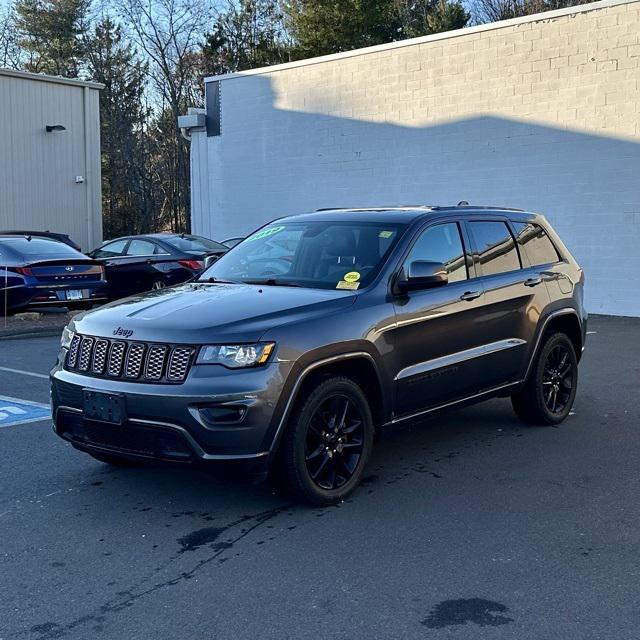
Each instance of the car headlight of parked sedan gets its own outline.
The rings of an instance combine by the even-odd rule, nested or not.
[[[261,343],[230,345],[205,345],[200,348],[197,360],[197,364],[218,364],[230,368],[240,368],[258,366],[265,364],[269,359],[275,347],[275,343],[271,342]]]

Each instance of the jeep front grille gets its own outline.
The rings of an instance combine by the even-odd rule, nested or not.
[[[109,345],[107,340],[101,339],[96,340],[96,341],[93,353],[93,357],[92,372],[96,374],[102,374],[104,373]]]
[[[125,342],[113,341],[112,340],[109,351],[109,356],[108,375],[112,377],[119,377],[121,374],[123,369],[124,357],[126,346]]]
[[[194,346],[171,345],[104,339],[76,334],[72,340],[66,360],[66,368],[97,377],[119,378],[129,381],[177,384],[185,381],[196,351]]]
[[[189,347],[177,347],[173,349],[169,359],[167,378],[172,381],[181,381],[186,375],[191,359],[193,353],[193,349]]]
[[[130,343],[127,352],[125,364],[125,378],[137,378],[140,376],[146,345],[142,343]]]
[[[93,349],[94,339],[91,337],[84,336],[81,341],[79,357],[78,368],[81,371],[87,371],[91,362],[92,351]]]
[[[157,380],[161,379],[164,373],[165,364],[168,347],[165,345],[154,345],[149,348],[148,355],[146,360],[144,376],[148,379],[153,380]]]

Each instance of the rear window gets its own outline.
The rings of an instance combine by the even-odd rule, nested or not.
[[[169,245],[180,251],[198,253],[211,251],[216,252],[228,251],[228,247],[226,247],[221,244],[203,237],[197,236],[185,235],[183,236],[176,236],[162,239]]]
[[[500,221],[472,221],[470,227],[475,241],[483,275],[492,275],[520,269],[521,265],[514,240],[506,224]]]
[[[148,256],[158,253],[157,246],[153,243],[146,240],[136,239],[132,239],[127,249],[126,254],[129,256]]]
[[[531,266],[535,266],[558,262],[560,258],[552,242],[542,227],[536,224],[530,224],[513,222],[513,225],[516,232],[516,238],[519,246],[523,247],[526,255],[530,262]]]
[[[32,237],[30,241],[25,237],[6,238],[0,238],[0,243],[15,253],[30,259],[56,257],[67,258],[74,258],[83,257],[83,255],[65,243],[52,239],[40,237]]]

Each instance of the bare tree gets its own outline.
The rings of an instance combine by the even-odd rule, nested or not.
[[[205,29],[210,19],[210,10],[203,0],[117,0],[118,11],[129,26],[140,50],[144,52],[149,62],[149,74],[159,105],[155,115],[164,123],[156,132],[169,138],[162,143],[164,153],[158,158],[167,164],[162,173],[165,180],[161,186],[164,192],[162,210],[174,231],[188,230],[189,192],[189,151],[177,128],[177,118],[190,105],[200,101],[198,84],[200,47]]]
[[[475,21],[479,23],[487,23],[563,8],[595,1],[596,0],[475,0],[472,4],[472,9]]]
[[[0,68],[5,68],[20,69],[23,65],[23,54],[20,45],[18,32],[17,28],[15,11],[13,6],[7,6],[4,11],[0,10]]]

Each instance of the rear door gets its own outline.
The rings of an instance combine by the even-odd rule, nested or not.
[[[477,330],[482,332],[487,351],[482,359],[481,382],[482,390],[517,381],[521,378],[525,369],[526,357],[532,342],[539,317],[549,301],[549,296],[538,269],[530,268],[522,258],[513,234],[511,223],[506,217],[498,216],[479,219],[467,219],[466,225],[473,249],[474,263],[484,291],[484,311],[481,324]]]
[[[395,297],[396,326],[391,333],[393,342],[394,381],[396,386],[396,416],[407,415],[463,397],[474,391],[477,383],[474,379],[472,356],[482,345],[484,338],[478,327],[482,314],[483,289],[480,280],[476,278],[466,238],[458,221],[447,219],[431,223],[421,231],[403,263],[403,270],[413,261],[424,260],[442,262],[447,269],[449,282],[445,286],[406,293]]]
[[[167,285],[166,278],[173,265],[174,258],[160,245],[150,240],[141,238],[132,238],[126,250],[126,260],[122,268],[127,274],[131,289],[131,293],[136,293],[148,291],[154,288],[162,287]]]

